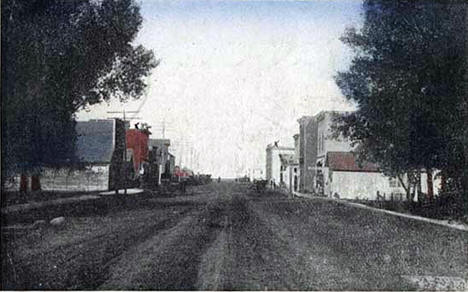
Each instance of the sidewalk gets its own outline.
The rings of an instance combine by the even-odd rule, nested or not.
[[[443,226],[463,231],[468,231],[468,225],[460,223],[453,223],[448,220],[439,220],[425,217],[392,211],[384,209],[381,209],[373,207],[358,203],[351,202],[343,200],[324,197],[315,196],[311,194],[306,194],[297,192],[293,192],[295,196],[311,199],[330,201],[332,201],[354,207],[366,209],[377,212],[385,213],[391,215],[411,219],[425,222]]]
[[[130,188],[132,189],[127,189],[127,195],[130,194],[139,194],[144,192],[144,190],[143,189],[135,188]],[[115,191],[109,191],[105,192],[100,192],[99,195],[104,195],[106,196],[111,195],[115,195]],[[120,194],[124,194],[124,190],[119,190],[118,193]]]
[[[142,189],[127,189],[127,195],[123,195],[123,190],[120,190],[118,201],[115,197],[115,191],[99,193],[95,192],[83,195],[84,194],[69,197],[28,203],[22,204],[12,205],[1,208],[2,228],[7,225],[23,222],[33,222],[39,219],[50,219],[62,216],[81,216],[85,214],[99,214],[104,213],[118,205],[127,204],[129,200],[133,201],[138,196],[147,194]]]
[[[62,198],[37,202],[31,202],[27,203],[8,206],[0,209],[2,214],[7,214],[16,212],[27,211],[32,209],[36,209],[51,206],[61,205],[66,204],[79,202],[80,201],[95,200],[101,197],[97,195],[81,195],[81,196]]]
[[[106,192],[99,192],[101,193],[94,192],[88,195],[82,195],[43,201],[35,202],[31,202],[22,204],[12,205],[5,207],[1,208],[1,213],[6,214],[14,212],[27,211],[33,209],[43,208],[44,207],[61,205],[97,199],[101,198],[104,196],[111,196],[115,195],[115,191],[108,191]],[[132,195],[139,194],[145,191],[141,189],[133,188],[127,190],[127,195]],[[119,190],[120,195],[124,194],[124,190]]]

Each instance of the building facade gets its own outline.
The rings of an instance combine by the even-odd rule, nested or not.
[[[304,117],[298,120],[300,125],[299,144],[300,191],[313,193],[329,197],[349,199],[388,200],[407,200],[405,190],[399,180],[384,175],[376,164],[365,162],[360,162],[349,140],[340,135],[333,134],[334,118],[346,112],[323,111],[312,117]],[[422,172],[420,188],[422,192],[427,191],[426,174]],[[440,184],[440,179],[434,176],[434,193],[438,192],[437,188]],[[403,183],[407,184],[407,177],[402,177]]]
[[[328,152],[339,151],[343,152],[352,151],[353,149],[350,144],[350,141],[342,136],[335,137],[333,132],[332,127],[334,121],[334,117],[341,114],[340,112],[327,111],[323,111],[316,115],[315,118],[317,125],[316,160],[316,166],[323,165],[325,161],[326,155]]]
[[[258,168],[254,168],[253,170],[252,168],[250,179],[251,181],[256,180],[260,180],[265,179],[264,174],[264,169]]]
[[[296,192],[299,191],[301,182],[301,174],[299,161],[300,153],[300,134],[295,134],[294,136],[293,134],[294,146],[294,155],[295,163],[297,163],[297,167],[295,167],[295,174],[297,182],[294,188],[295,193]]]
[[[99,120],[79,121],[76,124],[77,139],[76,146],[76,155],[80,162],[81,167],[71,167],[55,169],[45,168],[41,174],[41,186],[43,190],[68,191],[103,191],[119,189],[125,187],[124,172],[124,166],[125,132],[126,126],[122,120],[118,119],[97,119]]]
[[[405,191],[399,182],[383,174],[379,169],[377,164],[366,162],[359,163],[357,156],[354,152],[349,152],[331,151],[327,153],[324,166],[324,177],[325,187],[323,193],[325,196],[344,199],[350,199],[385,200],[389,199],[402,200],[406,199]]]
[[[160,185],[162,178],[170,178],[173,172],[171,172],[171,166],[169,149],[170,145],[170,139],[149,139],[149,146],[152,151],[155,152],[156,162],[159,166],[159,175],[158,180]]]
[[[298,149],[299,177],[299,188],[300,192],[308,193],[312,193],[314,189],[315,167],[317,155],[317,125],[315,117],[311,116],[304,116],[297,120],[299,124]]]
[[[317,126],[316,143],[315,145],[316,149],[316,156],[314,166],[316,170],[314,174],[313,183],[314,192],[320,195],[325,195],[328,182],[326,175],[326,171],[324,168],[328,152],[351,152],[353,149],[349,140],[339,136],[334,135],[332,127],[334,121],[334,117],[343,113],[330,111],[322,111],[315,116]]]
[[[280,181],[279,185],[284,188],[290,193],[298,191],[299,187],[299,165],[297,157],[295,154],[279,154],[281,162],[280,175]]]
[[[149,137],[151,133],[145,129],[129,129],[126,133],[127,160],[133,161],[134,171],[137,176],[141,171],[143,167],[143,163],[148,161],[149,149]]]
[[[295,148],[290,147],[286,147],[278,146],[276,142],[273,144],[269,144],[266,149],[266,164],[265,179],[276,186],[279,186],[280,182],[281,174],[281,167],[282,167],[281,163],[280,154],[287,154],[294,155]]]

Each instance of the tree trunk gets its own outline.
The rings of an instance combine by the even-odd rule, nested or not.
[[[432,169],[428,169],[426,170],[427,178],[427,198],[430,200],[434,199],[433,198],[433,173]]]
[[[31,191],[40,191],[41,189],[40,176],[38,175],[33,175],[31,179]]]
[[[464,165],[463,163],[462,177],[463,195],[462,193],[464,204],[464,213],[468,215],[468,5],[465,3],[463,8],[465,9],[464,38],[465,36],[465,61],[464,84],[464,93],[462,113],[463,113],[464,123],[463,143]]]
[[[411,190],[411,186],[409,176],[410,178],[410,174],[408,171],[407,175],[407,179],[408,183],[406,186],[401,176],[399,175],[397,175],[397,177],[401,184],[404,189],[405,189],[406,193],[407,199],[409,199],[411,195],[410,196]]]
[[[28,191],[28,184],[29,180],[27,175],[23,174],[21,174],[20,179],[20,187],[19,191],[22,193],[27,193]]]
[[[5,175],[5,171],[0,171],[1,181],[1,188],[0,193],[3,194],[5,193],[6,189],[5,185],[6,185],[7,176]],[[5,202],[3,201],[4,199],[2,195],[2,204]]]
[[[441,177],[441,192],[445,192],[446,190],[446,178],[444,174],[442,174]]]
[[[419,168],[417,171],[415,185],[416,183],[415,189],[416,197],[418,198],[418,202],[419,201],[421,194],[421,188],[422,190],[421,183],[421,171]]]

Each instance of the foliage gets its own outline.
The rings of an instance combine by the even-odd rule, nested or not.
[[[464,160],[462,139],[464,130],[467,126],[463,120],[463,100],[464,96],[463,77],[465,70],[465,30],[466,4],[462,2],[365,0],[364,4],[365,18],[364,24],[359,31],[354,28],[348,29],[341,40],[355,50],[355,56],[348,71],[337,73],[336,82],[346,97],[357,104],[357,110],[339,119],[338,130],[351,140],[360,143],[359,149],[363,158],[378,162],[386,173],[396,175],[423,169],[441,169],[448,175],[453,177],[459,175]]]
[[[141,96],[146,86],[143,79],[157,65],[152,52],[132,43],[142,23],[139,7],[131,0],[103,0],[99,1],[83,0],[36,0],[30,1],[11,0],[2,2],[2,158],[2,172],[31,172],[45,165],[60,165],[74,160],[74,142],[76,138],[74,115],[77,111],[91,105],[117,97],[123,101]]]

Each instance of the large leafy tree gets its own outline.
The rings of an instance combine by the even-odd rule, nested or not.
[[[6,175],[16,173],[35,173],[44,166],[55,166],[74,161],[74,142],[76,137],[74,115],[79,110],[114,97],[124,101],[130,98],[140,98],[145,88],[144,79],[157,64],[151,51],[132,43],[142,23],[139,7],[131,0],[103,0],[99,1],[85,0],[33,0],[29,1],[15,0],[2,1],[2,167],[2,183]]]
[[[360,144],[360,152],[363,158],[378,162],[386,173],[396,176],[407,174],[411,177],[422,169],[430,173],[435,169],[439,169],[458,186],[466,158],[463,154],[463,137],[467,127],[464,117],[466,106],[462,101],[466,96],[463,77],[466,72],[466,14],[467,4],[463,2],[431,1],[400,1],[366,0],[364,4],[365,19],[362,27],[359,31],[354,28],[348,29],[341,40],[355,50],[355,56],[348,71],[338,73],[335,80],[346,97],[357,105],[357,111],[344,116],[338,129],[352,140]]]

